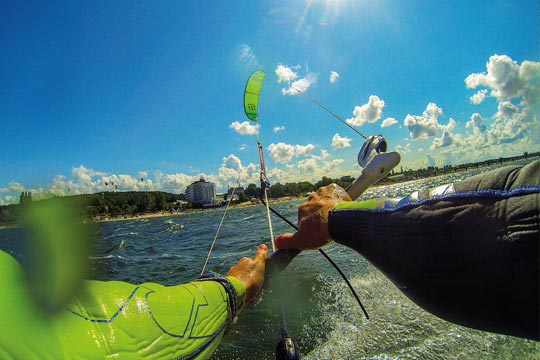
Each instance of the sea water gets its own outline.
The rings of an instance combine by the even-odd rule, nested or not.
[[[337,272],[317,251],[301,253],[281,275],[283,291],[274,288],[263,292],[261,298],[243,310],[212,359],[275,359],[274,350],[280,338],[278,291],[285,305],[288,330],[299,345],[304,359],[540,359],[540,343],[518,338],[473,330],[444,321],[423,310],[410,301],[387,279],[354,251],[336,244],[331,244],[325,250],[347,275],[371,317],[367,320],[346,285]],[[97,252],[92,256],[93,278],[101,280],[120,280],[133,283],[156,282],[167,285],[173,285],[193,280],[199,276],[224,211],[219,209],[161,217],[101,223],[97,225]],[[258,244],[270,242],[264,206],[229,208],[207,268],[223,274],[243,256],[252,256]],[[387,186],[373,187],[362,198],[386,196],[397,197],[404,196],[415,190],[428,188],[465,178],[488,169],[484,168]],[[17,229],[0,230],[0,247],[18,258],[24,256],[21,249],[22,230]],[[272,205],[294,222],[300,199]],[[279,220],[274,218],[274,234],[293,230]]]

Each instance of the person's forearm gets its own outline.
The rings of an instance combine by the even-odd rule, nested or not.
[[[480,329],[537,339],[539,335],[539,246],[540,162],[535,162],[523,168],[513,167],[475,177],[455,185],[453,190],[441,197],[420,199],[385,209],[342,209],[329,212],[329,233],[335,241],[354,249],[389,277],[408,297],[427,310],[450,321]]]

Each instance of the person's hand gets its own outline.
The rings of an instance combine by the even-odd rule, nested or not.
[[[264,282],[265,268],[265,264],[268,254],[268,247],[262,243],[258,248],[253,258],[245,257],[239,260],[237,264],[231,267],[226,276],[233,276],[240,280],[244,285],[246,289],[245,305],[255,300],[261,291]]]
[[[300,250],[315,249],[322,247],[332,241],[328,227],[328,213],[340,202],[344,200],[351,201],[351,199],[344,189],[336,184],[331,184],[320,188],[314,193],[309,196],[307,201],[300,205],[298,211],[298,224],[299,230],[295,233],[286,233],[279,236],[275,239],[275,244],[278,249],[286,249],[295,248]]]

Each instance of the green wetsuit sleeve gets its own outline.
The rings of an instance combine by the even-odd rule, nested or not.
[[[0,316],[2,324],[0,328],[0,359],[61,359],[61,344],[58,337],[55,333],[53,325],[49,317],[44,314],[29,295],[25,274],[20,264],[8,253],[0,251]]]
[[[0,288],[2,296],[0,303],[0,315],[2,319],[0,330],[0,359],[103,359],[108,358],[131,359],[135,358],[156,359],[207,359],[212,355],[233,320],[233,314],[240,312],[245,296],[244,283],[233,277],[221,278],[217,281],[210,279],[173,286],[165,286],[153,283],[135,285],[118,281],[84,281],[83,289],[72,302],[56,314],[47,314],[38,308],[29,294],[24,271],[18,262],[7,253],[0,251]],[[237,307],[234,312],[230,305],[234,302]]]
[[[152,359],[206,359],[212,355],[232,321],[231,295],[222,282],[207,280],[192,282],[176,286],[165,286],[153,283],[147,283],[136,285],[115,281],[105,282],[89,281],[83,294],[71,305],[67,307],[65,316],[61,320],[56,322],[58,332],[63,342],[65,353],[74,358],[89,358],[128,357]],[[245,293],[244,285],[235,278],[229,277],[220,281],[230,283],[234,289],[237,304],[242,304]]]
[[[343,201],[339,203],[335,206],[333,210],[354,209],[373,209],[377,208],[377,205],[379,201],[378,199],[368,199],[370,200],[358,201]]]

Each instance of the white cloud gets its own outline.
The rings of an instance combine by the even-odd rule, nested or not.
[[[517,118],[512,118],[508,119],[503,117],[500,117],[494,121],[490,128],[487,132],[487,137],[489,144],[502,144],[513,143],[523,139],[527,132]],[[538,137],[538,133],[532,136]]]
[[[382,121],[381,126],[382,128],[391,126],[392,125],[398,123],[398,122],[395,118],[389,117]]]
[[[452,118],[450,118],[448,124],[446,125],[440,125],[443,130],[447,131],[451,131],[457,126],[457,122]]]
[[[245,44],[240,44],[237,49],[238,56],[237,57],[237,61],[239,65],[243,68],[255,68],[259,67],[259,63],[253,51],[249,45]]]
[[[237,170],[241,169],[242,165],[241,161],[238,157],[233,154],[231,154],[227,157],[224,157],[223,160],[223,166],[229,168],[236,170]]]
[[[258,132],[259,124],[253,125],[249,121],[245,121],[241,123],[237,121],[234,121],[234,122],[230,124],[229,128],[233,129],[233,130],[242,135],[256,135]]]
[[[333,136],[332,141],[332,145],[331,145],[333,149],[337,149],[349,147],[352,145],[350,143],[352,139],[351,139],[347,137],[342,137],[338,134],[337,133]]]
[[[400,144],[397,144],[395,147],[395,151],[401,154],[405,154],[411,152],[410,145],[412,144],[408,143],[404,146]]]
[[[314,148],[314,145],[310,144],[306,144],[308,145],[295,145],[295,155],[298,156],[305,156],[309,155]]]
[[[17,182],[11,181],[6,188],[0,188],[0,193],[6,193],[11,192],[16,193],[20,192],[25,191],[25,190],[24,186]]]
[[[159,184],[156,188],[167,191],[172,192],[184,192],[187,186],[196,181],[199,180],[200,176],[191,175],[187,175],[182,173],[177,173],[173,174],[158,176],[156,180]]]
[[[140,171],[138,174],[140,179],[144,179],[148,177],[148,172],[144,171]]]
[[[509,101],[503,101],[498,104],[498,110],[496,114],[494,116],[495,119],[512,119],[515,115],[519,113],[519,108],[513,104]]]
[[[421,116],[413,115],[408,114],[404,121],[404,125],[408,127],[410,133],[411,139],[425,139],[431,136],[435,136],[440,126],[437,119],[442,113],[442,109],[438,107],[435,103],[429,103]]]
[[[276,66],[275,72],[278,78],[278,83],[289,83],[297,79],[298,75],[292,68],[278,64],[277,68]]]
[[[89,183],[92,181],[92,177],[99,176],[103,176],[107,174],[101,172],[97,172],[92,169],[87,168],[81,164],[78,168],[72,168],[72,176],[77,180],[81,182],[85,182]]]
[[[275,70],[275,72],[278,78],[278,83],[285,83],[289,85],[288,89],[283,87],[281,91],[284,96],[287,95],[298,95],[299,93],[297,90],[304,92],[311,86],[316,83],[317,79],[317,75],[313,73],[307,72],[306,76],[302,78],[298,78],[298,73],[294,69],[300,69],[300,66],[295,66],[293,70],[293,68],[279,64],[278,65]]]
[[[287,144],[281,142],[276,144],[273,143],[268,146],[268,149],[272,158],[274,162],[278,163],[287,162],[293,158],[295,154],[295,149],[293,145]]]
[[[382,112],[385,102],[375,95],[371,95],[369,98],[368,103],[361,106],[355,106],[353,113],[354,117],[346,120],[347,123],[352,126],[362,126],[366,122],[373,123],[377,121],[381,116]]]
[[[430,148],[432,150],[443,147],[447,147],[452,145],[454,142],[454,138],[450,132],[448,131],[444,131],[441,138],[434,138],[433,142]]]
[[[521,64],[520,69],[519,76],[522,81],[523,87],[522,93],[524,98],[527,102],[529,106],[537,104],[540,100],[540,62],[525,61]]]
[[[239,148],[239,151],[243,151],[241,152],[247,151],[248,147],[246,144],[241,144]]]
[[[302,92],[306,92],[308,88],[317,82],[317,75],[313,73],[309,73],[303,78],[299,79],[295,81],[290,84],[289,88],[282,88],[282,95],[297,95],[299,94],[298,90]]]
[[[225,186],[238,181],[241,183],[250,183],[258,181],[258,174],[257,167],[254,163],[250,163],[246,166],[243,165],[241,159],[234,154],[230,154],[229,156],[223,158],[223,162],[221,167],[219,169],[219,173],[218,178],[214,180],[217,182],[216,187]]]
[[[346,170],[339,168],[345,161],[342,159],[328,159],[321,153],[322,156],[311,155],[293,164],[288,164],[286,167],[286,171],[279,170],[275,168],[270,171],[274,181],[283,182],[293,182],[301,180],[314,182],[320,180],[323,176],[327,176],[330,174],[340,173],[340,174],[350,170]]]
[[[482,133],[486,131],[486,126],[484,125],[484,121],[480,114],[478,113],[473,113],[475,114],[471,115],[470,119],[466,124],[466,128],[472,128],[474,133],[476,131]]]
[[[273,132],[276,133],[280,131],[284,131],[285,130],[285,126],[277,126],[273,128]]]
[[[506,55],[492,55],[486,65],[486,72],[480,73],[474,73],[468,76],[465,80],[467,88],[473,89],[482,86],[489,88],[491,91],[490,95],[494,97],[499,101],[510,100],[510,99],[523,96],[530,105],[538,102],[538,98],[540,91],[540,62],[525,61],[520,65],[515,61]],[[478,99],[487,94],[487,92],[482,95],[474,94]]]
[[[268,149],[272,158],[274,162],[279,163],[283,163],[288,162],[294,158],[292,157],[304,156],[308,156],[314,148],[314,145],[310,144],[304,145],[291,145],[280,142],[276,144],[273,143],[268,146]]]
[[[330,74],[329,79],[330,83],[334,83],[339,79],[340,75],[335,71],[331,71]]]
[[[321,149],[320,156],[322,159],[326,159],[330,156],[329,152],[325,149]]]
[[[477,113],[473,114],[466,124],[466,128],[472,128],[472,133],[462,142],[470,145],[474,152],[476,158],[481,159],[523,152],[538,146],[540,142],[540,122],[538,109],[540,93],[540,62],[523,61],[521,65],[506,55],[492,55],[486,64],[486,72],[470,74],[465,80],[467,88],[485,87],[471,97],[471,103],[481,103],[487,95],[494,97],[498,103],[497,111],[492,117],[493,121],[490,123]],[[468,155],[466,146],[459,155]]]
[[[480,90],[476,93],[470,97],[470,102],[474,104],[478,104],[482,103],[485,99],[487,95],[488,90],[487,89],[484,89]]]

